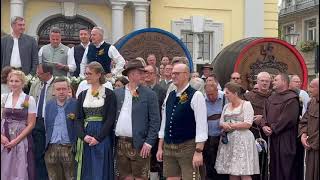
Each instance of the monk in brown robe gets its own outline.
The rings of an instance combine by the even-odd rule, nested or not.
[[[257,89],[253,89],[253,90],[244,94],[244,99],[251,102],[252,105],[254,110],[254,122],[249,130],[254,134],[256,140],[258,138],[263,138],[267,142],[267,138],[260,128],[261,122],[263,117],[264,107],[265,102],[271,94],[270,85],[271,81],[271,77],[269,73],[267,72],[260,72],[257,76]],[[259,153],[259,157],[260,173],[259,175],[253,175],[252,178],[254,180],[267,180],[267,156],[266,151],[263,151]]]
[[[312,80],[309,87],[309,91],[312,97],[311,101],[309,102],[307,110],[299,124],[299,135],[301,135],[301,141],[306,150],[306,157],[305,159],[306,163],[306,167],[305,180],[319,180],[319,78],[316,79]]]
[[[297,150],[297,144],[299,112],[299,100],[296,92],[288,89],[289,85],[289,78],[287,74],[279,74],[274,78],[273,85],[273,89],[276,91],[268,99],[265,104],[265,108],[263,117],[261,125],[264,133],[269,137],[270,143],[269,152],[270,150],[270,162],[269,166],[270,176],[270,180],[298,180],[297,174],[297,170],[295,161]]]

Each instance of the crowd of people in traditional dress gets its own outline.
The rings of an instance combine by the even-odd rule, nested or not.
[[[50,32],[50,43],[38,49],[35,39],[25,34],[25,21],[23,17],[14,17],[11,22],[12,33],[1,39],[1,179],[8,180],[111,180],[115,179],[134,180],[161,179],[176,180],[180,179],[187,180],[199,179],[214,180],[319,180],[319,78],[313,79],[309,84],[308,93],[302,89],[299,76],[282,73],[273,76],[266,72],[257,73],[256,84],[252,90],[243,89],[241,73],[235,72],[230,75],[230,81],[222,87],[209,64],[204,65],[199,72],[190,73],[189,62],[186,57],[163,57],[158,67],[156,56],[150,53],[145,61],[141,56],[134,59],[124,59],[115,47],[103,40],[104,31],[99,27],[79,30],[80,44],[70,48],[61,43],[61,30],[53,26]],[[68,77],[83,77],[83,80],[73,92]],[[25,89],[26,85],[26,77],[29,73],[36,76],[29,89]]]

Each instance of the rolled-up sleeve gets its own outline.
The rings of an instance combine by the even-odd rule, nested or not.
[[[76,65],[74,55],[74,49],[72,46],[72,48],[68,50],[68,57],[67,62],[69,70],[69,72],[74,72],[76,69]]]
[[[115,47],[116,46],[111,45],[108,52],[108,56],[116,63],[116,65],[114,69],[112,71],[113,74],[117,75],[121,73],[124,67],[125,63],[125,61],[123,57],[122,56]]]
[[[204,142],[208,139],[208,133],[207,114],[207,110],[206,106],[205,99],[202,93],[198,91],[196,91],[191,100],[191,108],[193,109],[196,123],[196,132],[195,143]]]

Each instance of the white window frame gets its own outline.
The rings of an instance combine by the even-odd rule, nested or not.
[[[292,44],[294,40],[292,39],[288,40],[286,36],[287,35],[288,35],[286,31],[286,28],[291,25],[293,25],[293,32],[288,33],[291,34],[296,33],[296,22],[294,21],[291,22],[289,22],[282,25],[282,29],[283,35],[284,40],[291,44]]]
[[[212,62],[217,55],[222,49],[223,45],[223,41],[224,31],[223,23],[214,22],[213,20],[204,17],[198,16],[193,16],[188,19],[184,19],[173,21],[172,21],[171,25],[172,33],[178,37],[182,37],[181,33],[185,31],[194,33],[192,34],[199,33],[212,33],[212,38],[210,42],[210,59],[197,59],[198,49],[198,43],[193,42],[193,53],[192,55],[193,59],[194,67],[195,71],[198,63],[199,64],[212,63]]]
[[[302,36],[304,37],[302,37],[304,41],[307,41],[308,39],[308,32],[306,32],[306,28],[307,30],[306,25],[307,25],[306,22],[312,20],[312,19],[316,19],[316,24],[315,37],[315,41],[318,42],[319,42],[319,34],[316,33],[319,31],[319,16],[315,15],[316,16],[312,16],[307,18],[302,19]]]

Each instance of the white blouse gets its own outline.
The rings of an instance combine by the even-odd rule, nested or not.
[[[1,97],[1,107],[4,103],[4,108],[8,108],[21,109],[23,108],[22,105],[24,102],[26,95],[24,92],[20,93],[18,100],[15,106],[16,107],[12,107],[12,92],[8,93],[10,94],[2,94]],[[31,113],[35,113],[37,112],[35,99],[31,96],[29,96],[28,104],[29,103],[28,111],[29,115]]]
[[[92,94],[92,88],[90,87],[87,92],[85,99],[83,103],[83,107],[90,107],[88,108],[100,107],[104,105],[105,91],[105,87],[103,86],[101,86],[99,90],[99,95],[96,97],[95,98]]]
[[[224,107],[223,113],[220,119],[220,124],[224,122],[224,116],[225,114],[230,115],[239,114],[241,111],[241,106],[243,109],[243,111],[241,116],[243,116],[244,121],[242,122],[245,122],[249,124],[251,124],[253,123],[254,111],[252,106],[250,102],[248,101],[244,101],[243,104],[243,108],[242,105],[241,104],[237,107],[232,110],[230,109],[231,103],[226,104]]]

